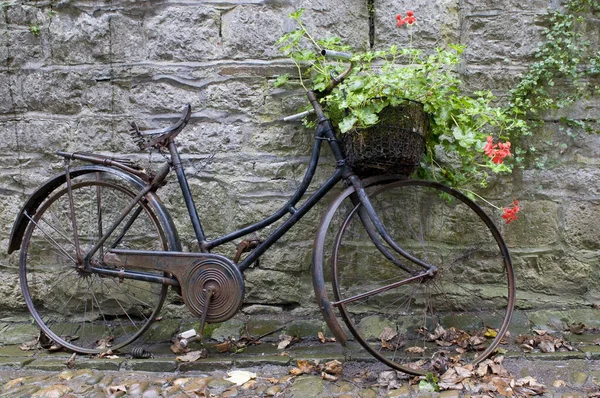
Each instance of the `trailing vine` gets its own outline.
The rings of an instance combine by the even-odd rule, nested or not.
[[[600,76],[600,50],[592,48],[590,42],[585,36],[586,22],[590,22],[590,16],[600,13],[600,0],[565,0],[561,8],[548,14],[548,26],[544,31],[545,41],[540,44],[534,54],[535,60],[521,77],[517,86],[509,92],[510,108],[523,119],[527,119],[533,128],[543,123],[543,116],[546,111],[561,109],[571,105],[578,101],[600,94],[600,86],[597,80]],[[588,132],[600,133],[589,121],[562,118],[561,121],[572,127],[578,127]],[[561,83],[561,89],[566,85],[572,85],[568,90],[559,90],[554,87],[557,82]]]

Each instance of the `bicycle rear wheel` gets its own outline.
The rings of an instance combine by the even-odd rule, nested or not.
[[[410,255],[437,268],[435,274],[419,277],[426,269],[401,256],[388,244],[376,245],[361,221],[361,205],[355,206],[347,198],[337,210],[338,233],[331,243],[331,279],[336,306],[354,338],[379,360],[396,369],[409,373],[422,374],[429,371],[443,372],[451,358],[477,364],[496,349],[508,327],[512,315],[515,298],[514,276],[509,253],[502,238],[488,216],[475,204],[462,194],[439,184],[425,181],[403,180],[374,189],[369,195],[375,211],[393,240]]]
[[[30,221],[21,246],[20,267],[20,284],[29,310],[44,333],[57,344],[78,353],[98,353],[123,347],[139,337],[151,324],[163,305],[169,287],[157,283],[99,275],[82,269],[83,259],[103,234],[113,223],[125,207],[136,195],[122,181],[108,173],[97,172],[72,179],[71,189],[72,201],[68,189],[64,187],[48,195]],[[102,257],[110,247],[146,250],[168,250],[168,243],[159,220],[148,203],[142,201],[126,218],[89,262],[96,267],[105,267]],[[79,253],[76,249],[76,240],[80,248]],[[163,272],[154,272],[162,277]]]

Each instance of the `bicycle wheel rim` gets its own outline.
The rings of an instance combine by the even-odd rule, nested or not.
[[[20,284],[28,309],[43,332],[56,344],[75,352],[91,354],[120,349],[135,340],[147,330],[161,309],[167,293],[168,286],[146,282],[102,276],[82,271],[77,268],[77,256],[73,240],[73,225],[67,188],[62,188],[49,195],[31,219],[22,242],[20,262]],[[135,193],[104,172],[76,178],[71,182],[82,257],[94,245],[101,233],[115,219],[123,204],[135,197]],[[101,257],[111,245],[118,248],[169,250],[162,227],[152,209],[142,201],[138,209],[139,213],[126,233],[118,239],[114,238],[91,259],[95,266],[103,266]]]
[[[408,373],[421,374],[431,371],[442,371],[450,356],[460,355],[463,360],[476,364],[486,358],[496,349],[509,325],[513,310],[515,297],[514,278],[509,252],[500,234],[488,216],[475,204],[459,192],[433,182],[405,180],[377,188],[369,196],[378,215],[395,242],[411,255],[440,268],[434,277],[415,281],[357,301],[337,305],[341,316],[356,340],[377,359],[391,367]],[[386,260],[364,231],[358,215],[359,206],[349,205],[341,215],[342,222],[333,244],[331,276],[334,299],[339,302],[406,278],[406,273]],[[464,342],[450,337],[451,333],[464,339],[468,335],[479,351],[475,353],[464,352]],[[447,327],[445,336],[435,341],[435,324]],[[395,318],[390,314],[390,303],[396,303],[403,313]],[[369,258],[370,264],[366,270],[351,264]],[[405,264],[411,264],[387,245],[383,245]],[[413,264],[412,268],[416,273],[424,269]],[[382,336],[385,327],[389,327],[387,335]],[[448,345],[436,349],[433,344]],[[468,303],[481,303],[474,308]],[[470,278],[480,278],[476,283]],[[460,233],[461,226],[466,233]],[[377,265],[383,261],[386,265]]]

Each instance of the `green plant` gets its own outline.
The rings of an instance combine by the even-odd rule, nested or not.
[[[513,110],[506,110],[494,105],[495,97],[488,91],[480,91],[468,95],[464,94],[457,70],[464,47],[457,44],[427,52],[414,48],[399,48],[393,44],[388,50],[358,53],[351,58],[355,65],[350,75],[330,92],[325,91],[334,75],[343,70],[346,65],[341,61],[331,61],[320,54],[321,49],[348,51],[349,47],[342,44],[340,38],[314,39],[301,20],[303,9],[289,15],[298,25],[297,29],[282,36],[278,42],[282,52],[290,57],[296,64],[301,85],[306,89],[309,84],[315,91],[322,92],[321,100],[331,121],[342,134],[354,129],[362,130],[378,123],[378,113],[386,107],[400,104],[408,100],[420,102],[431,118],[430,131],[426,138],[426,150],[418,172],[419,177],[439,181],[455,187],[460,187],[473,198],[477,196],[470,188],[476,186],[486,186],[490,172],[494,173],[511,172],[512,164],[504,161],[510,154],[509,134],[520,134],[527,129],[525,121],[517,117]],[[397,16],[398,26],[411,25],[417,19],[410,10],[405,17]],[[283,84],[290,76],[282,76],[275,84]]]
[[[589,99],[600,94],[600,86],[597,82],[600,75],[600,51],[592,47],[590,41],[586,39],[586,19],[600,12],[600,2],[596,0],[567,0],[562,3],[561,8],[549,12],[545,20],[546,27],[543,32],[544,41],[540,42],[534,54],[534,62],[530,64],[526,72],[521,75],[518,83],[509,93],[509,102],[508,109],[530,125],[532,130],[543,127],[547,112],[566,108],[583,99]],[[597,126],[590,120],[577,120],[563,116],[560,121],[568,128],[567,132],[569,135],[572,127],[591,133],[600,133]],[[544,167],[544,160],[535,155],[536,148],[530,145],[522,148],[516,153],[515,159],[519,164],[524,162],[526,153],[533,154],[535,167]],[[510,139],[517,140],[520,136],[514,133]],[[524,133],[530,136],[531,130]]]
[[[40,32],[40,28],[39,25],[35,24],[33,24],[29,26],[29,30],[33,35],[38,36],[39,36]]]

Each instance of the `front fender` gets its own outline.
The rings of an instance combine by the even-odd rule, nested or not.
[[[9,254],[19,249],[21,245],[24,234],[32,216],[36,213],[38,208],[49,194],[66,183],[66,171],[50,178],[34,191],[29,197],[18,214],[12,228],[8,248]],[[176,228],[167,210],[162,202],[155,193],[151,192],[146,195],[148,202],[155,211],[157,216],[163,227],[171,250],[181,251],[181,247]],[[139,178],[123,171],[105,166],[95,165],[88,165],[70,169],[70,177],[73,178],[83,175],[98,172],[103,172],[110,173],[121,178],[133,187],[141,190],[145,187],[145,183]]]

